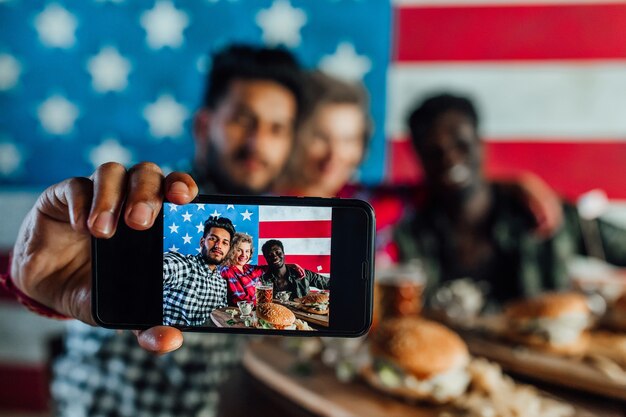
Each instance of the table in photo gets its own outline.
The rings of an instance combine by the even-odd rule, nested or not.
[[[311,313],[304,311],[299,308],[300,304],[298,301],[299,299],[284,301],[278,299],[274,299],[273,302],[284,306],[290,309],[294,314],[296,318],[307,322],[314,325],[325,327],[329,327],[329,314],[324,315]]]

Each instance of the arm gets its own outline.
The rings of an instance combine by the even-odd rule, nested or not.
[[[317,288],[324,289],[329,289],[329,284],[330,278],[313,272],[309,270],[304,270],[306,277],[309,281],[309,285],[311,285]]]
[[[168,286],[170,287],[175,286],[179,283],[180,279],[179,271],[181,270],[181,264],[185,259],[179,254],[173,252],[169,252],[164,254],[163,261],[163,274],[164,278],[163,282],[164,286]]]
[[[532,216],[535,223],[535,232],[539,237],[548,238],[554,235],[563,223],[564,216],[561,201],[557,193],[545,182],[538,176],[528,171],[508,177],[495,178],[494,182],[499,185],[518,198],[520,203],[524,205]]]
[[[152,226],[161,208],[164,197],[176,204],[188,204],[199,191],[190,175],[175,172],[164,178],[160,168],[152,163],[139,163],[128,171],[118,163],[106,163],[99,167],[90,178],[72,178],[49,187],[40,197],[23,222],[15,245],[11,269],[11,275],[16,288],[28,297],[62,314],[90,324],[95,324],[91,315],[91,236],[106,239],[113,236],[120,218],[130,227],[137,230],[145,230]],[[142,332],[136,332],[139,344],[147,350],[163,353],[178,348],[182,343],[182,335],[179,330],[162,325]],[[122,213],[122,206],[125,201],[126,207]]]

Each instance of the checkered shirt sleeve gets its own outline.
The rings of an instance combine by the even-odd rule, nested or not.
[[[208,322],[211,311],[226,305],[227,286],[225,280],[221,276],[219,268],[211,270],[201,254],[195,255],[183,255],[172,252],[164,254],[163,268],[164,272],[163,289],[163,324],[168,325],[191,326],[201,326]]]
[[[225,379],[240,361],[242,344],[248,339],[240,336],[212,334],[186,333],[183,347],[165,355],[156,355],[141,348],[132,332],[117,333],[113,330],[92,327],[76,321],[68,322],[68,330],[65,341],[65,352],[54,361],[52,368],[54,377],[51,386],[51,393],[54,400],[54,415],[58,417],[167,417],[179,416],[212,417],[217,415],[218,392]]]

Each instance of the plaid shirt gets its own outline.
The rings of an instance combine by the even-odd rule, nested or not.
[[[164,273],[163,290],[163,325],[200,326],[206,323],[212,310],[226,305],[226,284],[221,276],[220,268],[210,269],[202,254],[184,256],[173,252],[164,254],[163,269]]]
[[[226,267],[222,269],[222,277],[227,281],[228,287],[228,300],[231,305],[236,305],[238,301],[248,301],[255,302],[256,297],[255,286],[258,283],[266,268],[265,266],[251,265],[248,264],[243,266],[243,272],[239,270],[236,266]]]

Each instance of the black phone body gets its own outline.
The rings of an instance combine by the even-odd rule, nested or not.
[[[190,204],[177,206],[166,202],[153,227],[145,231],[132,230],[121,221],[115,235],[109,239],[92,239],[92,313],[96,322],[103,327],[119,329],[143,329],[164,324],[173,325],[185,331],[313,336],[356,337],[367,333],[372,321],[373,264],[375,225],[374,211],[369,204],[361,200],[296,197],[205,196],[200,195]],[[205,282],[207,253],[204,249],[210,237],[204,229],[204,222],[211,217],[230,219],[236,231],[246,233],[251,239],[254,253],[244,269],[255,273],[242,277],[223,262],[214,266],[210,271],[222,275],[223,282],[212,275],[213,286],[186,286],[185,282]],[[261,319],[261,303],[268,302],[275,308],[288,308],[297,320],[285,330],[274,329],[270,319]],[[283,261],[289,269],[287,276],[280,277],[273,258],[266,258],[261,249],[265,243],[278,250],[277,240],[283,248]],[[310,310],[311,304],[304,304],[310,294],[325,294],[328,304],[320,308],[326,311]],[[224,281],[230,289],[229,281],[235,281],[235,291],[227,290],[224,300]],[[239,307],[236,300],[242,297],[248,305]],[[190,321],[191,316],[200,317],[201,321]],[[209,304],[203,305],[204,298],[212,300]],[[181,287],[185,301],[181,304]],[[172,305],[180,307],[173,313]],[[254,290],[249,286],[255,279]]]

